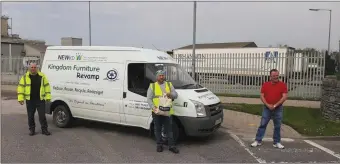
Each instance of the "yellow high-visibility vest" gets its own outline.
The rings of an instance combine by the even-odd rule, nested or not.
[[[31,80],[29,76],[31,72],[27,72],[26,74],[22,76],[19,82],[19,84],[17,88],[18,97],[18,101],[30,100],[31,84]],[[48,80],[45,75],[41,72],[38,72],[38,75],[42,77],[41,79],[40,94],[40,100],[51,100],[51,91],[50,86]]]
[[[164,94],[159,84],[157,83],[159,82],[155,82],[155,83],[150,84],[150,86],[154,93],[155,97],[153,98],[153,102],[155,106],[158,106],[159,104],[159,97],[163,95],[164,95]],[[168,94],[169,92],[170,94],[171,90],[172,83],[170,82],[165,81],[165,89]],[[171,103],[171,107],[169,113],[171,115],[175,114],[174,113],[174,111]],[[154,112],[153,109],[152,112]]]

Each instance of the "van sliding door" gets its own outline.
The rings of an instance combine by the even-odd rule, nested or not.
[[[124,87],[124,92],[123,103],[126,123],[130,125],[138,126],[147,127],[148,120],[151,114],[151,111],[146,98],[147,94],[147,90],[150,84],[150,81],[145,78],[145,63],[128,63],[127,69],[127,73],[125,82]]]

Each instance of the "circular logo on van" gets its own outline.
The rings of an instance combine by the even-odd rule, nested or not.
[[[108,71],[105,79],[103,80],[113,81],[117,80],[118,75],[118,71],[114,69]]]

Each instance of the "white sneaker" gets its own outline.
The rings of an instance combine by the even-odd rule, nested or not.
[[[275,143],[277,144],[273,144],[274,149],[275,148],[284,149],[284,146],[280,143]]]
[[[255,141],[250,145],[253,147],[261,146],[262,145],[261,142]]]

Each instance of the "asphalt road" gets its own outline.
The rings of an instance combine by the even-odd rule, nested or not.
[[[157,153],[154,140],[148,137],[148,132],[142,129],[114,125],[81,120],[77,121],[75,125],[71,128],[64,129],[58,128],[53,125],[51,116],[47,116],[52,136],[47,136],[41,135],[38,117],[36,116],[37,135],[33,136],[28,136],[27,118],[24,107],[17,104],[16,100],[2,100],[1,117],[1,162],[15,162],[36,163],[41,162],[52,163],[99,162],[159,162],[170,163],[174,162],[179,163],[219,163],[223,162],[244,163],[255,163],[260,162],[264,163],[279,162],[323,162],[325,163],[340,162],[340,141],[316,141],[312,142],[325,147],[314,146],[302,140],[286,141],[282,141],[286,148],[282,150],[273,148],[270,141],[265,141],[263,146],[256,148],[249,147],[252,139],[241,138],[235,135],[227,129],[222,128],[209,138],[205,139],[189,138],[179,144],[180,154],[173,154],[166,150],[162,153]],[[331,155],[332,151],[339,154]]]

